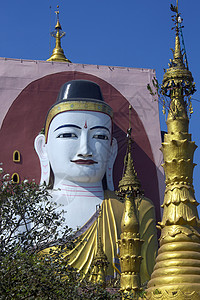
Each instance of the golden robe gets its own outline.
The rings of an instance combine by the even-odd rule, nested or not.
[[[107,275],[114,276],[115,271],[116,272],[120,273],[118,254],[119,254],[118,246],[117,242],[120,238],[121,230],[121,220],[124,208],[124,204],[118,200],[114,192],[109,191],[105,191],[105,199],[101,206],[101,216],[99,219],[99,233],[101,237],[104,251],[107,257],[109,262]],[[136,205],[138,214],[140,238],[144,241],[141,251],[141,255],[143,258],[140,271],[141,283],[143,283],[149,280],[155,263],[155,259],[157,252],[158,245],[157,238],[156,222],[154,204],[147,198],[144,197],[136,199]],[[80,236],[76,239],[75,246],[71,251],[66,254],[69,259],[69,264],[73,267],[86,274],[89,272],[92,262],[97,250],[97,226],[96,217],[93,216],[88,222],[88,223],[81,228],[79,232]]]

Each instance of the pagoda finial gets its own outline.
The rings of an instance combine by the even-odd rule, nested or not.
[[[97,251],[95,256],[93,260],[91,274],[89,280],[90,281],[96,284],[96,283],[101,284],[104,288],[106,285],[106,276],[108,264],[108,260],[106,255],[103,250],[103,246],[101,236],[100,220],[102,217],[102,209],[99,204],[98,206],[97,204],[96,208],[99,213],[99,215],[97,219]]]
[[[55,27],[56,28],[62,29],[59,21],[59,11],[59,7],[57,4],[57,8],[58,10],[56,11],[55,12],[57,16],[57,23]]]
[[[162,145],[162,149],[164,160],[163,166],[165,171],[166,185],[163,207],[163,214],[162,221],[158,224],[161,230],[160,245],[155,267],[148,285],[147,295],[149,300],[156,300],[159,293],[159,299],[191,299],[195,300],[200,299],[200,225],[197,209],[197,202],[194,195],[193,178],[193,170],[195,165],[193,162],[193,157],[196,147],[195,143],[191,140],[191,136],[188,132],[189,121],[187,111],[189,104],[188,97],[195,92],[195,88],[192,75],[187,66],[184,62],[179,39],[179,22],[180,14],[178,11],[178,0],[176,7],[171,4],[171,10],[177,14],[174,17],[176,33],[175,47],[173,58],[170,62],[169,68],[164,75],[162,89],[164,95],[170,97],[170,109],[168,114],[167,123],[168,132],[165,136]]]
[[[181,24],[182,22],[181,15],[178,10],[178,0],[177,2],[177,6],[173,6],[171,3],[171,11],[176,14],[172,15],[172,19],[175,24],[175,26],[171,29],[175,29],[176,33],[175,38],[175,48],[176,49],[172,50],[173,54],[173,59],[170,59],[169,67],[166,71],[163,78],[162,89],[162,94],[167,97],[169,97],[171,102],[169,111],[168,120],[177,118],[181,116],[186,119],[188,119],[188,110],[190,114],[192,113],[191,100],[191,95],[196,91],[195,86],[192,75],[188,68],[188,65],[186,57],[186,52],[182,53],[179,34],[183,27]]]
[[[66,62],[71,63],[71,61],[65,57],[64,51],[63,50],[61,46],[61,39],[64,35],[65,37],[65,32],[62,31],[62,29],[59,18],[59,6],[57,6],[57,10],[55,11],[57,18],[57,22],[55,27],[55,31],[51,32],[51,34],[56,40],[56,45],[51,56],[47,61],[55,61]]]
[[[175,94],[180,93],[184,97],[188,97],[193,94],[196,90],[195,89],[195,83],[193,82],[193,78],[191,73],[188,69],[187,61],[184,61],[184,57],[186,53],[182,54],[180,43],[180,36],[179,38],[180,30],[184,27],[180,24],[182,23],[181,15],[178,10],[178,0],[177,1],[177,6],[173,6],[172,3],[170,8],[174,15],[172,15],[172,20],[176,25],[171,29],[175,29],[176,33],[175,38],[175,48],[176,49],[172,50],[173,54],[173,59],[170,59],[169,67],[166,71],[163,78],[162,91],[165,96],[172,98]]]
[[[128,190],[133,190],[137,193],[140,193],[141,191],[141,185],[134,167],[131,153],[132,145],[131,135],[132,131],[131,122],[131,113],[132,107],[133,106],[129,105],[129,127],[127,131],[127,137],[128,141],[127,152],[124,161],[124,170],[122,178],[120,182],[119,183],[119,190],[120,192]]]

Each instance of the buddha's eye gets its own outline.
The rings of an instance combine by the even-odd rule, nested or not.
[[[61,134],[60,134],[56,137],[59,138],[77,138],[77,135],[73,133],[63,133]]]
[[[93,138],[98,139],[104,140],[108,140],[108,136],[106,135],[101,134],[97,134],[93,136]]]

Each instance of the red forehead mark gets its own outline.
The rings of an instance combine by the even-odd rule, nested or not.
[[[85,128],[87,128],[87,121],[85,121],[84,129]]]

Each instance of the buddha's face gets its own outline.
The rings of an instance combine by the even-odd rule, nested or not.
[[[49,128],[47,143],[46,145],[48,158],[56,181],[59,182],[59,180],[65,179],[76,182],[96,182],[101,181],[105,173],[108,160],[110,155],[111,147],[111,135],[112,125],[110,117],[103,113],[84,111],[69,111],[58,114],[52,121]]]

